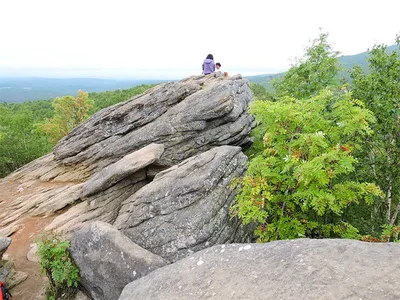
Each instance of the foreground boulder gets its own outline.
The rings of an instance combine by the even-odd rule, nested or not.
[[[244,241],[237,219],[229,217],[229,208],[235,196],[235,191],[231,185],[232,180],[243,175],[246,169],[247,158],[241,151],[241,147],[227,146],[220,146],[212,149],[189,159],[167,170],[156,175],[153,181],[139,190],[123,203],[114,225],[140,246],[171,261],[175,261],[191,253],[219,243],[233,242],[237,240]]]
[[[71,242],[71,252],[72,256],[80,270],[81,278],[81,283],[95,300],[114,300],[118,298],[122,290],[126,284],[147,274],[154,270],[167,264],[165,260],[160,257],[149,252],[135,244],[131,240],[107,223],[97,221],[87,225],[73,235]]]
[[[255,299],[283,299],[287,300],[314,299],[334,300],[339,299],[380,299],[391,300],[400,299],[400,291],[397,286],[400,275],[400,245],[396,243],[386,244],[376,244],[350,240],[316,240],[300,239],[288,241],[280,241],[262,244],[219,245],[199,252],[189,257],[159,269],[127,285],[118,300],[164,300],[187,299],[195,300],[212,299]]]

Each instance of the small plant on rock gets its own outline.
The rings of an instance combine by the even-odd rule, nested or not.
[[[73,261],[68,250],[70,245],[69,241],[62,240],[60,237],[54,234],[49,234],[45,235],[40,235],[37,242],[38,246],[38,254],[42,271],[49,278],[49,286],[46,294],[46,299],[52,300],[53,299],[69,299],[76,293],[76,289],[80,280],[79,270]]]

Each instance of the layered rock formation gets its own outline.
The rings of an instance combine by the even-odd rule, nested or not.
[[[67,232],[80,228],[89,221],[98,220],[113,223],[117,217],[122,203],[151,181],[157,173],[179,163],[188,158],[222,145],[244,145],[250,142],[249,134],[253,124],[253,118],[249,115],[247,108],[252,96],[248,81],[238,76],[227,79],[215,74],[205,76],[193,76],[176,83],[161,84],[143,94],[124,102],[102,110],[74,130],[57,144],[53,153],[32,162],[6,178],[0,186],[12,182],[19,182],[18,191],[22,194],[9,203],[1,215],[0,234],[8,235],[18,229],[17,222],[24,216],[47,215],[62,212],[46,229]],[[242,158],[239,168],[243,172],[245,162]]]
[[[8,235],[17,230],[26,217],[49,216],[50,223],[45,230],[54,230],[72,238],[74,256],[82,272],[82,282],[94,299],[117,299],[123,286],[130,281],[157,267],[177,260],[187,255],[218,243],[246,241],[250,231],[243,229],[237,219],[229,217],[229,207],[236,194],[230,182],[245,173],[247,159],[240,146],[245,146],[251,142],[249,135],[253,125],[253,118],[248,112],[248,104],[253,99],[248,81],[238,76],[226,78],[217,73],[206,76],[193,76],[176,83],[161,84],[136,97],[98,112],[60,141],[52,153],[30,163],[0,182],[0,189],[14,187],[14,192],[18,196],[6,201],[0,200],[0,234]],[[94,228],[103,228],[102,244],[88,243],[86,237],[95,235]],[[128,272],[114,278],[103,270],[111,269],[116,270],[126,268]],[[116,226],[121,232],[98,223],[90,224],[94,221],[102,221]],[[123,253],[122,261],[114,261],[114,253]],[[156,263],[146,263],[146,257],[151,257]]]
[[[53,153],[29,164],[10,177],[14,179],[27,180],[34,178],[39,178],[44,181],[84,181],[105,167],[131,153],[152,143],[163,144],[166,150],[157,164],[169,167],[181,161],[198,153],[204,152],[218,145],[243,145],[250,141],[249,135],[254,119],[249,115],[247,108],[252,96],[248,81],[239,75],[228,79],[221,77],[219,73],[206,76],[193,76],[176,83],[161,84],[146,92],[127,101],[102,110],[93,116],[83,124],[75,129],[58,143]]]
[[[139,245],[171,261],[175,261],[187,255],[187,254],[217,243],[223,243],[241,239],[238,229],[239,225],[236,219],[230,220],[229,209],[235,195],[234,191],[231,187],[232,180],[244,174],[247,158],[241,151],[240,147],[220,146],[200,154],[156,175],[153,181],[124,201],[114,224],[118,228]]]
[[[159,269],[127,285],[118,300],[140,299],[145,300],[164,300],[187,299],[195,300],[218,299],[242,300],[247,299],[261,300],[266,299],[283,299],[287,300],[310,299],[334,300],[339,299],[383,299],[391,300],[400,299],[400,291],[397,287],[400,274],[400,245],[396,243],[388,244],[376,244],[350,240],[316,240],[301,239],[288,241],[280,241],[263,244],[218,245],[196,253],[171,265]]]

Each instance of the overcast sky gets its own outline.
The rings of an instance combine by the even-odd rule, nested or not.
[[[232,74],[240,72],[244,75],[279,72],[288,69],[291,58],[301,56],[306,45],[319,34],[319,28],[329,33],[329,40],[335,49],[345,55],[357,54],[365,51],[376,43],[394,44],[396,34],[400,32],[400,0],[367,1],[349,0],[324,1],[294,0],[258,1],[254,0],[200,1],[156,0],[129,1],[115,0],[110,1],[72,0],[0,0],[0,76],[14,75],[29,76],[130,78],[178,78],[201,73],[201,64],[208,53],[213,53],[216,62],[221,62],[224,70]]]

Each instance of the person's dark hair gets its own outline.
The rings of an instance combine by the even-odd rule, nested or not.
[[[214,59],[212,54],[208,54],[206,58],[207,59],[212,59],[213,60]]]
[[[221,67],[221,65],[218,61],[216,64],[217,65],[220,67]]]

